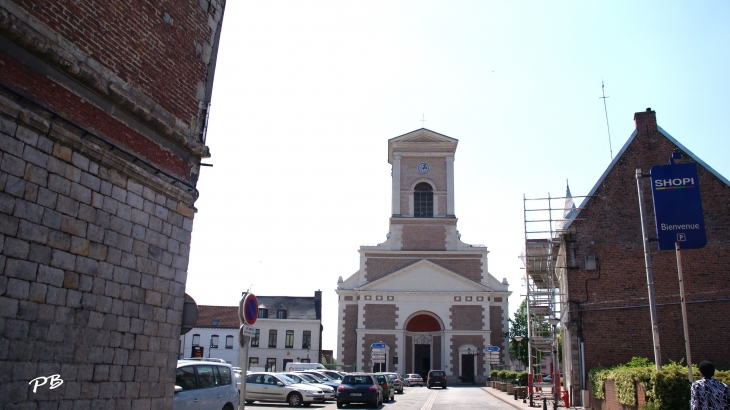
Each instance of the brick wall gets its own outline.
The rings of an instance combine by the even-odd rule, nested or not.
[[[92,408],[171,408],[192,226],[193,211],[187,204],[193,202],[186,192],[83,139],[83,132],[26,107],[8,95],[0,95],[0,236],[0,332],[0,366],[7,377],[0,388],[0,404],[27,402],[27,408],[48,404]],[[59,373],[64,382],[60,387],[34,394],[29,385],[30,379]]]
[[[16,5],[59,35],[87,57],[83,68],[91,71],[99,64],[123,81],[132,85],[148,98],[158,103],[178,119],[186,123],[198,116],[199,89],[206,80],[212,45],[218,22],[222,17],[222,5],[217,2],[192,0],[182,1],[163,0],[154,2],[141,0],[118,2],[98,2],[90,0],[59,0],[52,3],[42,3],[26,0],[15,0]]]
[[[369,253],[364,256],[366,256],[366,280],[370,282],[386,276],[391,273],[395,272],[421,260],[426,259],[433,263],[476,282],[481,282],[482,278],[482,266],[481,255],[446,255],[428,254],[410,255],[406,254],[395,256],[391,254],[385,254]]]
[[[587,370],[602,365],[624,363],[634,356],[654,358],[641,231],[634,169],[641,168],[645,174],[654,165],[667,163],[669,155],[676,146],[657,131],[655,113],[637,113],[637,128],[639,132],[581,212],[579,221],[574,221],[570,227],[574,234],[565,238],[569,252],[575,255],[575,269],[568,270],[568,283],[572,309],[571,326],[576,335],[581,322]],[[710,359],[721,367],[730,367],[730,348],[725,339],[730,330],[730,266],[730,250],[727,245],[730,241],[730,188],[700,164],[698,168],[708,244],[702,249],[681,251],[693,361]],[[656,244],[652,243],[653,268],[662,358],[663,362],[682,360],[685,355],[675,251],[657,251]],[[644,183],[649,229],[652,237],[655,231],[649,179]],[[584,271],[584,257],[595,253],[599,263],[598,270]],[[686,154],[678,163],[692,161]],[[577,311],[583,308],[582,323]]]
[[[406,336],[405,355],[406,353],[405,366],[405,373],[410,372],[413,368],[413,336]]]
[[[370,351],[372,343],[384,343],[390,348],[390,352],[386,358],[386,371],[391,372],[395,371],[394,365],[392,363],[392,357],[397,351],[396,336],[394,335],[372,334],[365,334],[363,337],[363,343],[361,347],[363,354],[363,361],[358,368],[357,370],[372,371],[372,368],[366,366],[370,359]]]
[[[433,225],[429,226],[403,225],[402,244],[402,250],[446,250],[446,230],[444,226]]]
[[[491,305],[489,308],[489,314],[490,318],[489,320],[490,326],[489,328],[491,331],[489,343],[494,346],[502,346],[503,342],[503,327],[504,315],[503,308],[500,306]]]
[[[368,329],[395,329],[397,321],[398,315],[397,313],[398,309],[395,304],[366,304],[364,307],[364,327]]]
[[[404,157],[401,161],[401,186],[403,190],[410,190],[415,181],[419,179],[426,178],[435,184],[435,191],[446,191],[446,163],[443,157],[425,157]],[[420,163],[427,163],[430,169],[427,174],[421,174],[417,168]]]
[[[452,374],[460,376],[462,373],[459,367],[459,347],[469,344],[478,347],[483,346],[484,342],[482,335],[451,335],[452,343],[452,348],[450,354]],[[476,358],[476,365],[475,374],[478,376],[484,376],[483,365],[483,355],[477,353]]]
[[[483,330],[485,323],[484,307],[480,305],[453,305],[450,309],[450,313],[449,317],[451,322],[451,328],[454,330]]]
[[[433,355],[432,360],[432,366],[431,364],[432,369],[443,369],[442,359],[441,354],[441,347],[442,337],[438,335],[434,335],[432,341],[433,345],[432,346]]]
[[[358,324],[358,306],[355,304],[348,304],[343,311],[344,319],[343,333],[341,336],[343,351],[343,357],[342,361],[347,364],[354,363],[357,359],[357,335],[356,331]]]

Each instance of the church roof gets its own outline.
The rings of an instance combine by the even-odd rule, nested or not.
[[[418,145],[422,146],[425,145],[429,146],[430,150],[441,150],[445,152],[455,152],[458,140],[436,132],[429,130],[425,128],[421,128],[388,140],[388,162],[392,164],[394,151],[408,151],[408,149]]]
[[[376,280],[367,283],[353,290],[360,291],[375,291],[379,290],[421,292],[462,292],[466,291],[493,292],[494,290],[482,284],[464,277],[452,271],[427,260],[423,259]]]

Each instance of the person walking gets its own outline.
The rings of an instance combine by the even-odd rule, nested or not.
[[[703,378],[694,382],[691,387],[691,410],[730,410],[730,387],[719,381],[713,378],[715,371],[714,365],[708,361],[702,361],[698,367]]]

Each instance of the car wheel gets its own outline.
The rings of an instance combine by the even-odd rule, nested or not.
[[[252,405],[254,402],[254,400],[245,400],[245,403],[249,405]]]
[[[337,408],[343,408],[345,406],[344,403],[338,402],[337,403]]]
[[[287,401],[289,405],[290,406],[294,407],[302,405],[302,397],[299,393],[293,392],[295,393],[292,393],[288,396]]]
[[[233,406],[229,403],[227,404],[223,407],[223,410],[233,410]]]

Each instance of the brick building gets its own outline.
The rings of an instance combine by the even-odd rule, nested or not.
[[[392,215],[386,241],[377,246],[360,246],[360,269],[344,281],[338,280],[338,333],[341,343],[337,348],[338,363],[355,364],[358,370],[384,370],[425,375],[429,369],[444,369],[453,384],[460,377],[470,380],[483,381],[489,369],[482,353],[485,345],[495,345],[507,352],[504,334],[508,328],[508,286],[505,280],[500,282],[488,272],[486,246],[461,243],[454,210],[454,158],[458,140],[424,129],[420,129],[392,139],[388,142],[388,160],[392,167]],[[371,344],[383,342],[386,346],[385,364],[371,364]],[[508,363],[509,358],[505,352],[500,363]]]
[[[320,362],[322,324],[321,323],[321,291],[314,291],[314,296],[305,297],[297,296],[257,296],[259,304],[259,314],[255,324],[256,336],[250,338],[247,369],[260,368],[269,371],[283,371],[289,362]],[[204,357],[222,358],[234,366],[239,366],[241,351],[238,340],[239,323],[238,306],[214,306],[200,305],[196,325],[191,331],[181,337],[181,358],[194,357],[197,351]]]
[[[125,1],[58,0],[50,1],[0,0],[0,335],[0,408],[47,409],[171,409],[176,364],[200,159],[209,156],[204,137],[225,0]],[[32,386],[30,380],[55,375],[63,384]]]
[[[656,112],[648,110],[634,114],[636,129],[583,202],[575,219],[568,224],[557,249],[557,271],[563,296],[561,320],[564,332],[562,361],[565,365],[566,386],[580,403],[578,392],[586,388],[586,373],[597,366],[608,366],[625,363],[635,356],[654,359],[646,274],[635,170],[639,168],[647,175],[652,166],[666,164],[673,150],[678,148],[684,156],[675,163],[695,162],[697,166],[708,245],[701,249],[682,250],[683,274],[693,363],[708,359],[723,367],[730,367],[730,346],[726,340],[730,330],[730,208],[730,183],[656,124]],[[673,250],[657,251],[656,242],[651,242],[652,256],[662,362],[683,360],[685,356],[676,256]],[[650,236],[655,236],[651,188],[648,178],[643,186]]]

